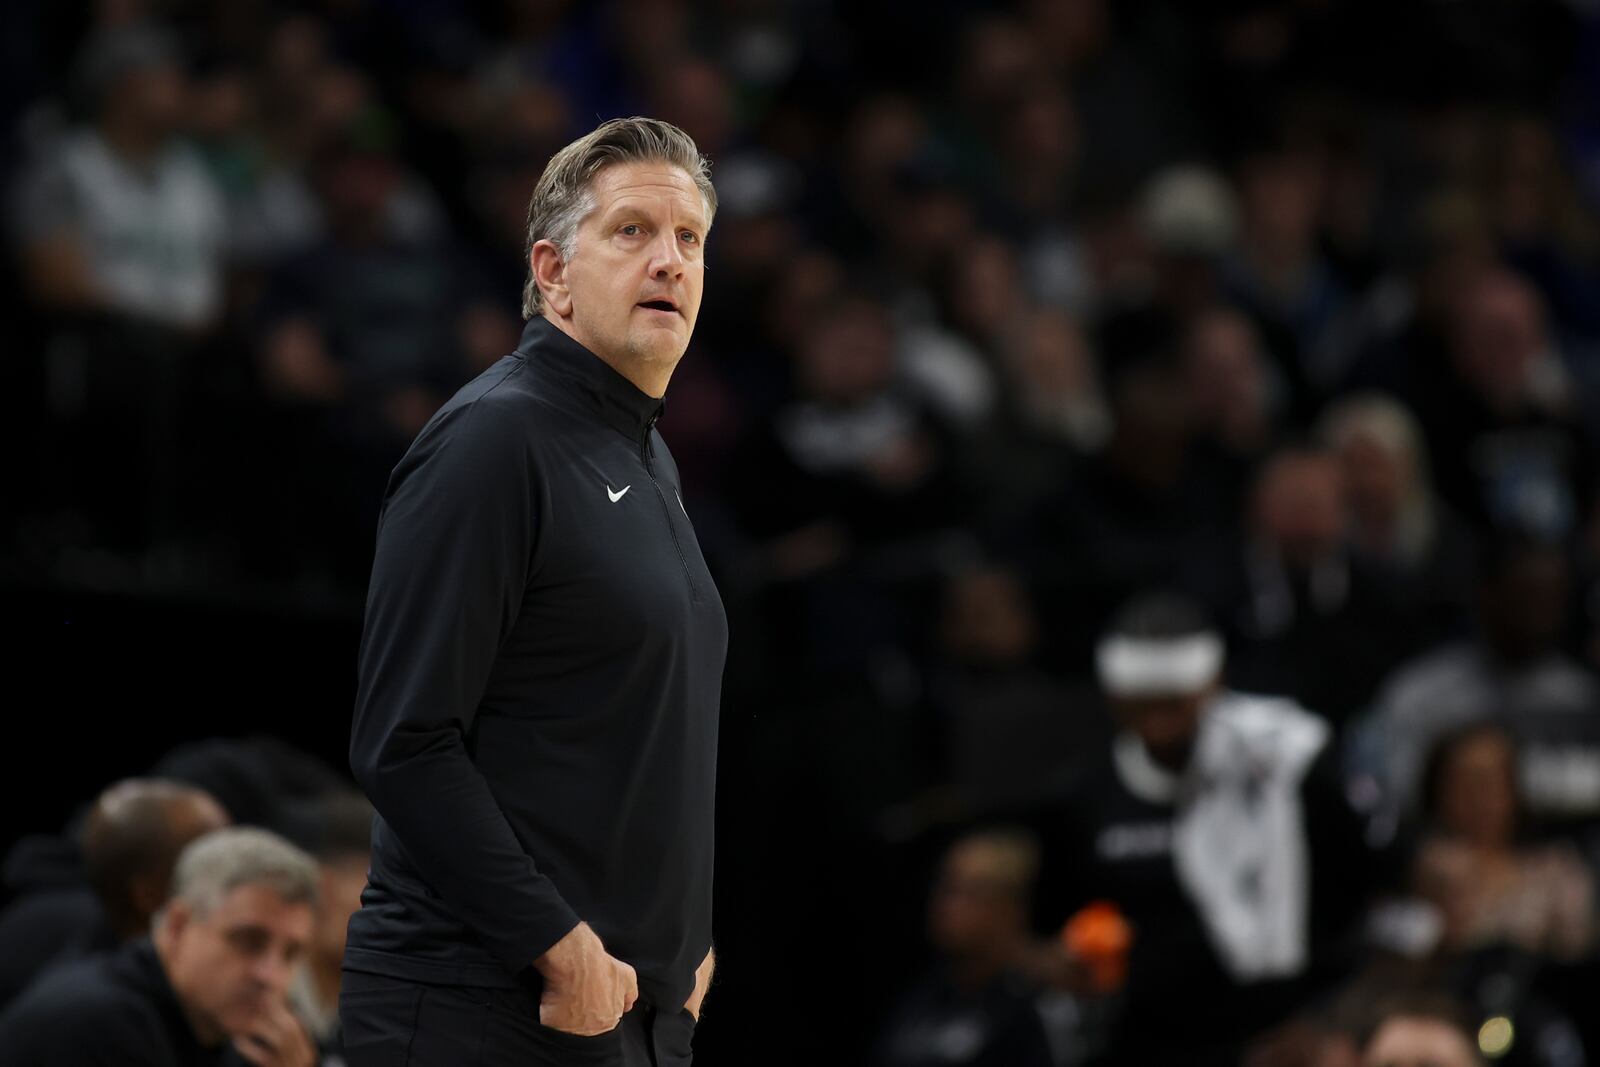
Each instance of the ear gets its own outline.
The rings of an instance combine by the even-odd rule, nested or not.
[[[194,917],[191,905],[182,899],[174,899],[167,902],[161,914],[161,920],[156,931],[156,939],[169,947],[181,936]]]
[[[566,277],[566,264],[558,246],[548,239],[537,241],[530,254],[530,266],[536,283],[540,289],[545,306],[558,316],[565,317],[571,315],[572,301]]]

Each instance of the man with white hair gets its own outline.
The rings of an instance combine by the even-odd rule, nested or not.
[[[518,348],[460,390],[424,427],[392,475],[382,509],[361,650],[350,764],[377,811],[368,884],[348,931],[340,1005],[345,1057],[353,1067],[513,1064],[684,1065],[711,971],[711,894],[716,746],[728,623],[682,498],[677,466],[656,427],[665,391],[697,321],[705,269],[703,250],[716,204],[706,161],[683,131],[652,118],[614,119],[555,154],[530,202],[523,315],[529,320]]]
[[[313,1067],[318,1056],[309,1036],[288,1007],[287,988],[312,931],[318,873],[312,858],[266,830],[228,827],[194,840],[181,854],[173,876],[173,895],[156,917],[150,935],[116,952],[55,972],[22,995],[0,1019],[0,1062],[12,1067],[115,1064],[119,1067],[186,1067],[244,1061],[257,1067]]]
[[[1114,1043],[1115,1063],[1234,1064],[1244,1039],[1280,1019],[1307,994],[1325,937],[1344,931],[1370,869],[1359,820],[1344,801],[1327,723],[1288,700],[1244,695],[1224,688],[1224,644],[1196,606],[1176,595],[1152,595],[1122,609],[1097,648],[1098,674],[1120,729],[1108,751],[1092,763],[1070,791],[1045,808],[1038,829],[1044,844],[1039,916],[1052,931],[1090,902],[1110,903],[1134,931],[1127,962],[1123,1018]]]

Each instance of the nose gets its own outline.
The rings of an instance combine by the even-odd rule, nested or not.
[[[654,279],[665,280],[681,277],[684,273],[685,261],[678,239],[677,231],[664,231],[651,246],[650,274]]]
[[[257,961],[254,969],[254,979],[274,993],[280,993],[288,988],[295,964],[282,953],[264,953]]]

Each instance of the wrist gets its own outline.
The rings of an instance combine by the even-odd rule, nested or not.
[[[533,966],[546,981],[561,981],[568,977],[579,968],[586,947],[587,935],[592,937],[586,924],[580,922],[534,961]]]

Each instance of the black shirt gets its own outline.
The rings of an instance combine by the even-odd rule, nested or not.
[[[943,970],[925,977],[903,997],[891,1018],[873,1062],[880,1067],[1053,1067],[1055,1059],[1037,1001],[1037,990],[1013,974],[1003,974],[979,990],[961,989]]]
[[[612,954],[636,967],[642,997],[670,1010],[682,1006],[710,944],[714,783],[721,679],[728,636],[725,615],[681,498],[677,467],[654,425],[663,406],[543,318],[533,319],[517,349],[464,387],[427,423],[391,476],[381,514],[361,651],[351,766],[377,809],[369,883],[350,927],[345,966],[419,981],[507,986],[581,920],[590,924]]]
[[[55,971],[25,992],[0,1018],[0,1062],[9,1067],[146,1067],[196,1067],[239,1062],[229,1057],[226,1045],[209,1048],[201,1045],[183,1013],[152,944],[146,938],[110,954],[92,958]]]

